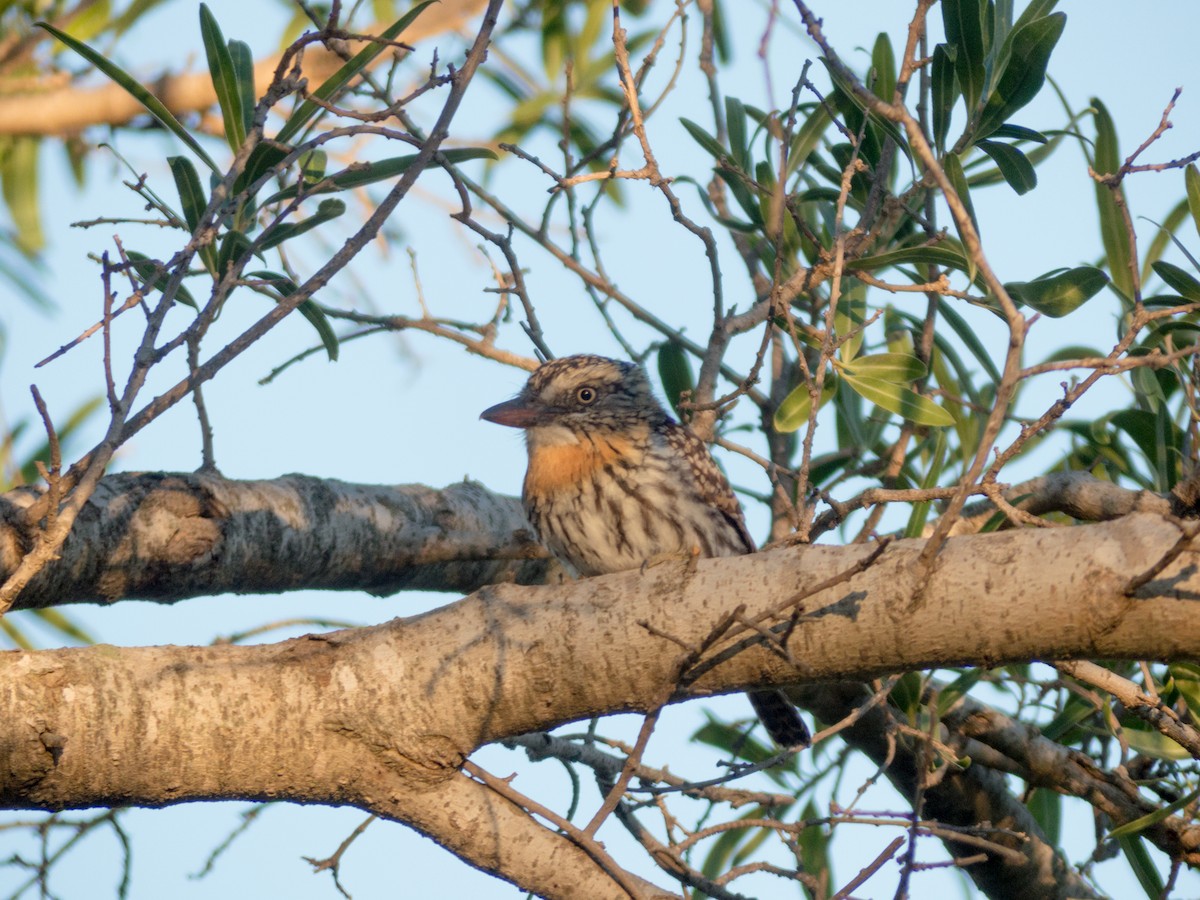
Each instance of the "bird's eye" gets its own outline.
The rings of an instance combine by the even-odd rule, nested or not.
[[[594,402],[597,396],[597,392],[594,388],[587,386],[579,388],[576,393],[576,397],[579,402],[586,405]]]

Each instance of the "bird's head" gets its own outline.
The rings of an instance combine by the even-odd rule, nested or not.
[[[537,369],[516,397],[485,410],[480,418],[499,424],[546,433],[561,430],[572,433],[600,429],[624,430],[667,420],[668,416],[654,396],[645,373],[635,364],[592,355],[576,355],[548,361]]]

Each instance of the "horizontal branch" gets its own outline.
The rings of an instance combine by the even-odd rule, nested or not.
[[[440,490],[419,486],[371,486],[293,475],[267,481],[232,481],[212,474],[116,474],[104,478],[80,515],[57,560],[38,574],[18,597],[14,608],[37,608],[70,603],[144,599],[163,603],[222,593],[276,593],[296,589],[361,590],[380,595],[420,589],[464,593],[496,582],[541,583],[550,564],[529,528],[517,500],[492,493],[469,480]],[[35,532],[23,514],[41,494],[27,487],[0,496],[0,584],[16,569]]]
[[[92,648],[0,655],[0,769],[10,774],[0,787],[0,806],[45,808],[162,804],[202,799],[283,799],[377,807],[379,796],[398,797],[389,817],[416,824],[431,814],[422,807],[482,744],[605,713],[651,709],[674,691],[674,699],[796,682],[871,677],[882,673],[952,665],[1000,665],[1042,658],[1177,659],[1200,657],[1200,573],[1189,549],[1128,595],[1126,590],[1176,548],[1181,528],[1170,518],[1141,514],[1098,525],[962,536],[947,540],[929,572],[919,569],[923,540],[896,541],[882,550],[865,546],[788,548],[744,557],[659,564],[648,569],[546,586],[496,585],[428,614],[377,626],[259,646]],[[781,622],[785,656],[762,647],[759,630],[746,629],[737,641],[713,639],[715,625],[730,622],[734,605],[744,608],[737,621]],[[1186,827],[1177,834],[1179,859],[1200,861],[1200,829]],[[707,649],[680,681],[680,664],[696,656],[679,646]]]
[[[44,89],[34,89],[0,96],[0,135],[29,135],[62,136],[96,125],[121,126],[146,113],[146,109],[117,84],[110,83],[94,88],[82,88],[75,85],[64,86],[56,79]],[[218,102],[209,72],[192,73],[169,73],[149,82],[153,92],[175,116],[205,111]],[[485,0],[443,0],[424,13],[401,35],[404,41],[412,43],[459,27],[482,10]],[[312,90],[345,62],[341,56],[323,47],[315,46],[305,51],[304,72]],[[281,56],[277,54],[255,63],[255,81],[260,87],[272,81]],[[353,42],[345,42],[350,53],[357,50]],[[373,26],[372,34],[382,31],[385,26]]]

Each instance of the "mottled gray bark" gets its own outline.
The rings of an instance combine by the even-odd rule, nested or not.
[[[293,589],[362,590],[379,595],[421,589],[463,593],[498,582],[535,583],[545,580],[549,563],[524,518],[519,502],[467,481],[438,490],[418,485],[396,486],[359,485],[293,474],[268,481],[232,481],[214,475],[149,473],[106,476],[79,516],[58,560],[39,573],[18,597],[15,608],[36,608],[72,603],[142,599],[165,603],[220,593],[276,593]],[[0,496],[0,584],[13,571],[32,539],[33,525],[22,514],[41,492],[23,488]]]

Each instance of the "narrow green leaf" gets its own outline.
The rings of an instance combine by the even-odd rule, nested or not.
[[[833,121],[826,106],[816,105],[809,116],[798,128],[789,151],[785,175],[789,176],[802,167],[819,144],[822,136]]]
[[[717,160],[732,159],[731,153],[701,127],[687,118],[681,118],[680,122],[696,142],[705,150]]]
[[[1011,123],[1006,123],[997,127],[990,136],[995,139],[1004,138],[1015,140],[1025,140],[1040,144],[1046,144],[1049,140],[1043,133],[1029,128]]]
[[[372,42],[359,52],[313,92],[311,96],[327,101],[344,87],[388,47],[388,42],[395,40],[434,0],[426,0],[415,6],[380,35],[378,41]],[[311,100],[305,100],[286,122],[276,137],[281,143],[287,143],[323,109]]]
[[[307,152],[300,157],[299,161],[302,179],[308,185],[315,184],[324,178],[327,170],[327,153],[322,150],[313,150]]]
[[[147,109],[151,115],[185,144],[215,173],[219,175],[220,171],[216,164],[184,126],[180,123],[161,101],[135,79],[104,56],[87,45],[45,22],[36,22],[36,26],[42,28],[89,61],[104,74],[116,83]]]
[[[1082,266],[1055,273],[1049,273],[1029,282],[1010,282],[1005,284],[1005,288],[1014,299],[1048,316],[1057,318],[1068,314],[1097,294],[1108,282],[1108,277],[1102,270],[1089,266]]]
[[[882,408],[920,425],[933,426],[952,426],[955,420],[949,413],[929,398],[919,394],[907,387],[875,378],[855,376],[843,373],[842,380],[862,397]]]
[[[41,225],[38,170],[41,139],[31,135],[17,135],[2,139],[7,148],[0,145],[0,179],[2,183],[4,200],[16,231],[16,245],[26,255],[35,254],[43,248],[45,241]]]
[[[1116,828],[1109,832],[1108,838],[1115,839],[1135,835],[1144,830],[1148,827],[1164,820],[1175,813],[1183,809],[1200,797],[1200,787],[1173,802]],[[1189,758],[1186,752],[1183,758]]]
[[[877,35],[872,54],[872,65],[875,75],[875,80],[872,86],[874,94],[888,104],[892,103],[897,80],[896,66],[894,52],[887,32],[881,32]]]
[[[220,276],[227,272],[233,263],[242,257],[252,247],[252,241],[247,235],[239,231],[230,229],[224,236],[221,242],[217,261],[216,274]]]
[[[1066,17],[1064,13],[1056,13],[1028,23],[1014,30],[1010,37],[1011,52],[1004,69],[980,116],[977,131],[979,137],[988,137],[1013,114],[1028,104],[1042,88],[1049,59],[1065,27]]]
[[[1129,237],[1113,189],[1097,181],[1095,189],[1101,227],[1101,234],[1109,272],[1114,286],[1125,298],[1132,300],[1134,294]],[[1096,131],[1094,170],[1101,175],[1116,173],[1121,165],[1115,128],[1111,116],[1102,102],[1097,98],[1092,98]],[[1120,192],[1123,196],[1123,188],[1116,188]]]
[[[1016,21],[1014,25],[1014,31],[1029,23],[1049,15],[1057,4],[1059,0],[1033,0]]]
[[[298,304],[297,309],[316,330],[330,361],[337,361],[339,353],[339,341],[325,314],[313,300],[308,299]],[[283,300],[297,292],[298,287],[290,278],[277,272],[267,271],[246,272],[245,277],[260,279],[269,282]]]
[[[208,204],[208,198],[204,193],[198,176],[193,165],[187,158],[179,156],[171,156],[168,161],[180,199],[184,217],[189,230],[195,231]]]
[[[741,101],[733,97],[726,97],[726,127],[733,158],[739,167],[744,171],[750,167],[750,159],[746,129],[746,111]]]
[[[294,223],[282,223],[269,233],[258,245],[258,249],[264,251],[307,232],[314,228],[343,214],[347,208],[343,200],[329,198],[320,202],[317,212],[312,216]]]
[[[1176,291],[1189,302],[1200,302],[1200,281],[1180,267],[1163,260],[1152,263],[1152,268],[1167,285]]]
[[[201,3],[199,9],[201,31],[211,78],[222,114],[226,139],[234,152],[240,147],[246,136],[242,104],[242,95],[239,89],[233,59],[228,46],[217,22],[206,4]]]
[[[977,234],[980,233],[977,219],[971,199],[967,181],[958,155],[954,153],[948,153],[942,160],[943,169],[952,187],[965,208]],[[976,264],[974,258],[969,254],[964,254],[969,280],[974,281],[976,273]],[[966,238],[956,219],[956,228],[959,232],[960,239],[966,244]]]
[[[135,251],[127,251],[126,255],[138,277],[145,283],[147,287],[161,292],[165,290],[169,281],[168,273],[155,262],[145,255]],[[181,284],[178,288],[174,298],[176,302],[182,303],[198,311],[199,307],[189,291]]]
[[[419,158],[417,153],[373,162],[356,164],[330,176],[324,182],[324,186],[318,187],[309,192],[313,194],[328,193],[355,188],[396,177],[408,169]],[[456,163],[476,159],[498,159],[494,152],[485,148],[457,148],[440,152],[449,162]],[[271,196],[262,205],[297,196],[299,188],[293,185]]]
[[[1028,798],[1026,804],[1034,818],[1041,827],[1050,845],[1056,845],[1060,843],[1062,812],[1062,795],[1046,788],[1037,788],[1032,791]]]
[[[793,388],[776,409],[773,419],[774,429],[781,434],[794,432],[808,424],[811,408],[811,397],[808,383],[803,383]],[[836,378],[830,373],[826,374],[818,404],[818,410],[836,393]]]
[[[82,644],[95,644],[95,638],[72,619],[55,609],[39,609],[32,611],[34,615],[41,619],[44,624],[55,631]]]
[[[870,111],[854,91],[854,89],[823,56],[820,60],[825,67],[833,83],[841,94],[860,114],[867,115],[872,125],[884,132],[891,139],[898,149],[911,159],[911,152],[897,124]],[[869,156],[864,147],[864,156]]]
[[[932,115],[934,136],[937,149],[940,153],[944,152],[952,114],[958,93],[952,49],[943,44],[938,44],[934,50],[931,67]]]
[[[936,265],[961,271],[967,271],[967,259],[959,246],[947,246],[943,244],[905,248],[864,257],[854,260],[846,260],[845,266],[848,271],[865,271],[869,272],[884,268],[912,264],[925,264]]]
[[[985,152],[996,164],[1002,176],[1018,195],[1023,195],[1037,186],[1037,178],[1034,168],[1023,152],[1010,144],[986,140],[976,141],[976,146]]]
[[[279,164],[288,154],[286,146],[273,141],[263,140],[255,145],[249,156],[242,172],[236,180],[233,187],[233,195],[239,194],[270,170]]]
[[[983,3],[979,0],[942,0],[943,21],[948,43],[954,47],[954,62],[959,84],[966,99],[968,115],[973,115],[981,99],[984,86],[986,49],[984,45],[983,22]]]
[[[257,101],[253,57],[249,45],[242,41],[230,40],[228,46],[233,65],[242,111],[244,133],[249,134],[252,129],[255,109]]]
[[[666,397],[678,416],[684,418],[679,407],[683,394],[689,394],[694,388],[695,382],[688,354],[682,345],[674,341],[668,341],[660,345],[657,356],[657,367]]]
[[[925,365],[914,356],[900,353],[882,353],[855,358],[852,362],[842,366],[843,372],[849,375],[867,377],[897,384],[907,384],[925,375],[927,370]]]
[[[1188,207],[1199,235],[1200,233],[1200,172],[1194,162],[1185,168],[1185,184]]]
[[[1136,834],[1117,838],[1117,842],[1125,856],[1148,900],[1159,900],[1163,895],[1165,887],[1142,838]]]

